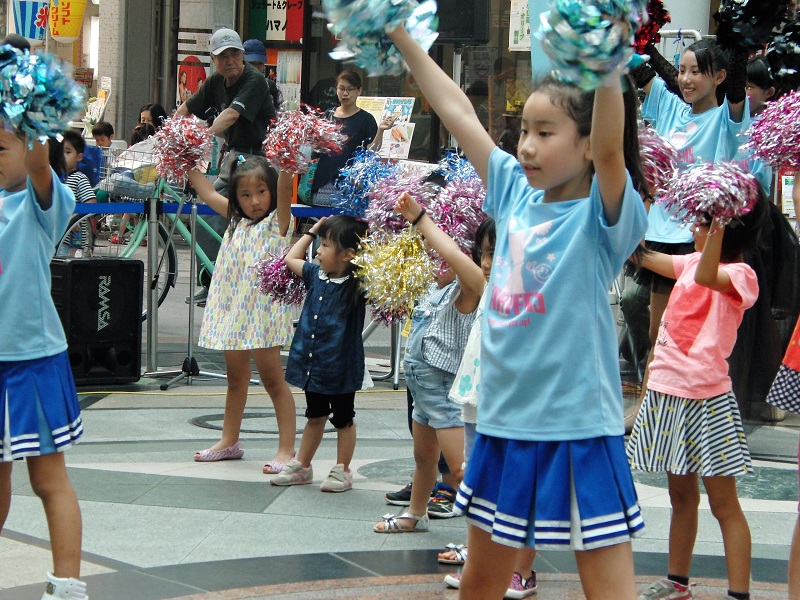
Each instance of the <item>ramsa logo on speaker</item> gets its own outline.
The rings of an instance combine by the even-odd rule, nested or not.
[[[110,321],[110,301],[109,297],[111,281],[111,275],[104,275],[99,278],[99,288],[98,292],[99,298],[99,302],[97,326],[97,330],[100,331],[109,325]]]

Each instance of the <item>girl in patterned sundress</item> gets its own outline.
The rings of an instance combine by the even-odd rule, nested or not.
[[[702,477],[712,511],[721,528],[728,570],[729,598],[744,600],[749,598],[751,543],[749,527],[738,500],[735,477],[752,472],[751,459],[730,377],[727,361],[735,342],[744,311],[755,303],[759,292],[755,271],[742,260],[743,252],[755,246],[767,212],[763,194],[750,213],[723,227],[717,219],[708,218],[692,227],[696,252],[688,255],[671,255],[647,251],[640,262],[646,269],[677,280],[660,325],[642,409],[638,414],[626,449],[632,468],[653,472],[666,472],[672,507],[667,577],[652,584],[640,598],[648,600],[659,598],[687,599],[692,597],[689,573],[698,523],[699,488],[698,477]]]
[[[255,263],[269,255],[282,253],[290,241],[292,178],[285,172],[278,176],[263,157],[251,157],[246,160],[242,159],[233,168],[228,190],[229,199],[218,193],[208,179],[198,171],[191,171],[188,178],[201,199],[218,213],[230,218],[230,225],[223,238],[207,300],[199,341],[199,346],[224,351],[228,384],[221,440],[211,447],[196,453],[194,459],[200,463],[242,458],[244,452],[239,441],[239,436],[251,373],[250,358],[255,364],[262,382],[273,403],[279,432],[279,447],[275,458],[264,465],[263,472],[267,474],[278,473],[293,456],[296,433],[296,420],[294,399],[284,379],[280,350],[292,340],[292,321],[289,307],[279,304],[260,292],[255,284]]]

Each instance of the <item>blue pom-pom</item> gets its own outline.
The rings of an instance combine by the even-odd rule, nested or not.
[[[28,136],[30,148],[35,138],[44,144],[49,137],[59,137],[68,127],[69,122],[81,116],[86,106],[86,89],[74,81],[69,74],[67,65],[54,55],[50,54],[39,55],[21,51],[9,45],[0,47],[0,104],[5,128],[23,132]]]
[[[340,170],[336,186],[340,194],[336,207],[340,209],[342,213],[364,219],[369,200],[368,196],[370,192],[380,181],[396,172],[400,167],[396,164],[383,161],[377,153],[366,149],[359,149],[354,154]]]
[[[624,67],[633,52],[632,44],[635,31],[647,21],[646,2],[639,0],[591,0],[587,2],[576,0],[555,0],[551,10],[541,14],[541,27],[538,35],[542,40],[543,49],[550,58],[559,77],[585,90],[592,90],[600,84],[604,77],[616,69]]]
[[[401,54],[386,35],[386,31],[391,31],[403,23],[413,39],[427,51],[438,36],[435,30],[437,23],[435,0],[424,0],[421,4],[414,0],[323,0],[323,8],[329,21],[329,29],[341,41],[334,50],[329,53],[333,59],[353,62],[367,71],[368,76],[401,75],[405,69],[405,62]]]

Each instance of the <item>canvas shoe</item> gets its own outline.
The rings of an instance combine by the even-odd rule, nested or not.
[[[428,503],[427,508],[427,513],[430,518],[450,518],[460,516],[454,512],[454,505],[456,494],[455,490],[447,484],[439,483],[437,488],[434,494]]]
[[[313,467],[304,468],[299,461],[293,459],[286,464],[281,472],[270,480],[271,485],[282,486],[303,485],[312,483],[313,477]]]
[[[86,593],[86,583],[73,578],[60,578],[56,577],[51,573],[47,571],[46,576],[47,584],[42,600],[88,600]]]
[[[514,572],[511,582],[504,597],[504,598],[512,600],[518,600],[526,598],[536,593],[537,587],[536,572],[532,570],[532,576],[528,579],[524,579],[519,572]]]
[[[661,599],[674,600],[688,600],[692,598],[691,588],[694,585],[685,586],[665,578],[655,582],[649,587],[647,591],[639,595],[639,600],[657,600]]]
[[[352,472],[346,471],[345,472],[343,464],[336,464],[331,470],[327,477],[320,486],[320,490],[323,492],[344,492],[352,489]]]

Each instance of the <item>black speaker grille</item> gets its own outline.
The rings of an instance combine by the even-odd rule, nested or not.
[[[66,333],[68,345],[68,353],[76,384],[128,383],[139,380],[141,367],[141,320],[144,264],[141,260],[111,258],[98,259],[55,259],[51,262],[52,296]]]

